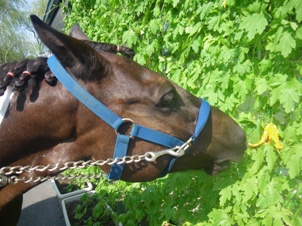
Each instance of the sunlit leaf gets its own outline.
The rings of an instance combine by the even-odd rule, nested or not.
[[[259,95],[260,95],[269,90],[270,88],[271,87],[267,84],[267,80],[265,78],[262,78],[258,79],[255,83],[256,87],[256,91],[258,94]]]
[[[266,154],[266,160],[269,172],[270,171],[272,171],[274,169],[276,160],[277,160],[277,156],[276,151],[272,145],[267,145],[265,146]]]
[[[222,211],[224,210],[215,209],[211,212],[209,216],[210,216],[213,221],[212,223],[215,225],[219,225],[224,226],[233,225],[234,223],[234,222],[228,214],[228,210],[231,208],[226,208],[226,210]]]
[[[247,35],[248,39],[250,40],[254,38],[256,34],[262,34],[262,33],[268,24],[268,22],[263,13],[255,13],[251,15],[249,15],[243,18],[241,23],[240,24],[240,28],[246,30],[248,34]]]
[[[278,47],[280,50],[281,54],[285,57],[287,57],[292,51],[296,46],[296,42],[295,40],[289,32],[284,32],[281,37],[279,41]]]

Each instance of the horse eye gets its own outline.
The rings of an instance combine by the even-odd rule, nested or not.
[[[159,106],[162,107],[169,107],[173,102],[175,98],[175,91],[174,90],[167,93],[161,98]]]

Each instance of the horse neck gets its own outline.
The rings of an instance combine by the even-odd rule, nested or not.
[[[27,97],[22,110],[18,110],[18,92],[12,99],[8,111],[0,127],[0,168],[9,165],[34,166],[90,159],[106,159],[112,156],[112,152],[107,150],[113,149],[115,141],[115,131],[107,125],[90,111],[82,105],[73,97],[58,83],[54,88],[42,83],[40,89],[39,96],[36,101],[32,101]],[[9,185],[0,190],[0,196],[5,198],[0,199],[0,209],[16,197],[30,189],[38,183],[21,183],[17,186],[13,185]],[[25,174],[21,176],[37,176],[56,175],[59,171],[44,172],[33,172],[29,175]],[[105,172],[109,173],[110,166],[106,165],[102,168]]]
[[[15,92],[9,107],[0,127],[0,142],[1,146],[0,151],[0,166],[14,162],[25,155],[47,149],[65,140],[71,139],[74,134],[75,126],[77,102],[69,101],[68,95],[64,97],[64,91],[61,91],[61,86],[51,87],[42,83],[40,88],[39,97],[34,101],[30,100],[29,95],[27,95],[25,100],[21,105],[20,102],[21,94]]]

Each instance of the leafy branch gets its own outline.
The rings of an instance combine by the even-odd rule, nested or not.
[[[133,225],[146,217],[150,225],[159,225],[164,222],[179,225],[302,225],[301,197],[302,193],[302,145],[302,113],[302,60],[301,56],[302,46],[302,5],[299,0],[251,1],[227,0],[203,1],[155,0],[151,1],[103,0],[84,1],[70,0],[71,9],[65,19],[67,30],[77,21],[92,40],[127,45],[136,50],[136,61],[154,70],[159,71],[172,80],[198,96],[205,98],[211,103],[235,118],[245,130],[251,143],[258,141],[266,124],[272,122],[277,125],[285,147],[281,152],[275,149],[272,144],[267,144],[256,150],[249,149],[240,163],[232,165],[231,169],[216,177],[210,177],[201,172],[192,172],[175,174],[149,183],[129,184],[122,182],[114,184],[100,182],[97,191],[105,196],[113,206],[116,199],[122,200],[128,211],[119,214],[118,219],[126,225]],[[133,211],[132,206],[140,206]]]

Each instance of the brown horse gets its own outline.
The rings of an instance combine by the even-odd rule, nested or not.
[[[112,158],[117,136],[117,131],[91,111],[68,91],[49,71],[45,58],[38,58],[36,62],[30,61],[22,74],[14,78],[16,90],[13,95],[10,104],[0,128],[0,168],[6,166],[44,165],[69,161],[106,159]],[[101,103],[121,118],[131,118],[131,124],[123,123],[118,126],[118,133],[127,132],[132,126],[132,120],[137,124],[176,138],[181,141],[185,141],[191,137],[194,132],[198,118],[200,107],[204,101],[194,96],[159,74],[147,69],[128,58],[117,54],[109,53],[97,43],[90,42],[77,26],[69,36],[60,33],[45,24],[35,16],[31,16],[33,24],[41,40],[56,56],[59,62],[78,83]],[[182,171],[193,169],[204,169],[210,174],[216,174],[226,168],[229,161],[239,161],[246,148],[246,137],[244,132],[230,117],[214,107],[211,107],[208,118],[204,127],[198,135],[186,154],[176,159],[175,163],[171,168],[170,172]],[[38,182],[9,184],[0,189],[0,219],[1,225],[14,225],[18,221],[22,200],[22,194],[38,184]],[[142,161],[125,164],[119,179],[127,181],[149,181],[160,177],[169,164],[172,157],[164,154],[153,162]],[[148,151],[157,152],[167,148],[160,144],[135,137],[130,137],[126,156],[141,155]],[[56,175],[59,171],[49,172],[35,172],[23,173],[19,176]],[[110,173],[110,165],[105,165],[101,167],[104,172]],[[8,78],[5,71],[5,76],[1,76],[2,82]],[[36,64],[36,71],[29,71]]]

